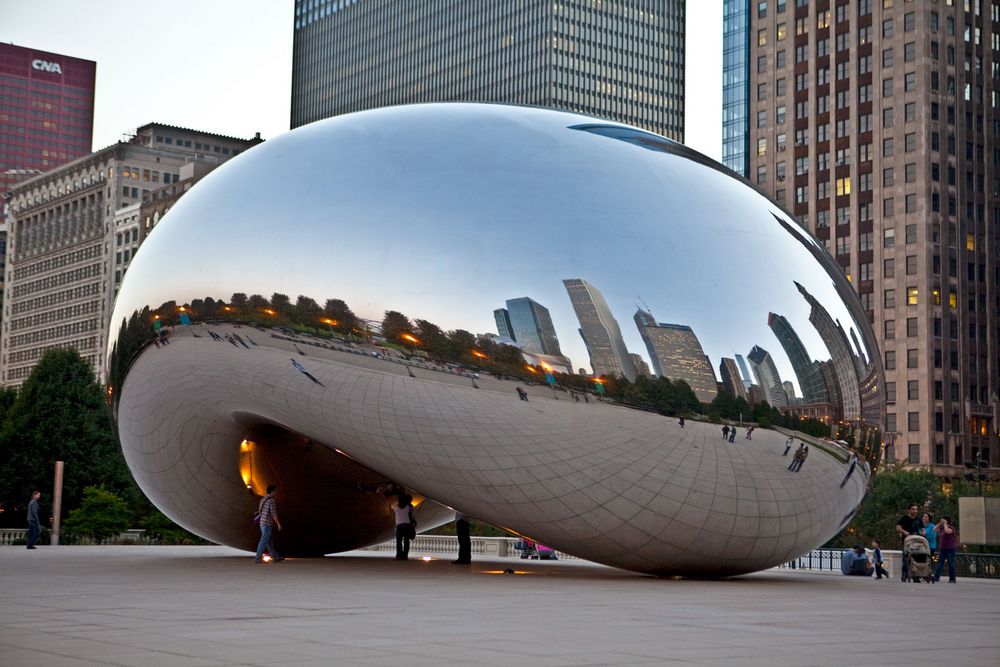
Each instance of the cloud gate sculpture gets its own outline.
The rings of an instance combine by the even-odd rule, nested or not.
[[[717,396],[858,425],[878,425],[883,411],[881,364],[870,326],[842,268],[785,211],[713,161],[662,137],[616,123],[542,109],[459,103],[385,108],[314,123],[257,146],[205,177],[156,225],[132,262],[115,305],[108,347],[108,393],[127,462],[144,492],[171,520],[212,541],[252,551],[259,536],[249,520],[267,483],[277,483],[285,530],[277,538],[282,553],[319,556],[389,540],[394,532],[386,497],[371,490],[393,483],[415,494],[421,531],[450,520],[452,508],[583,558],[644,573],[724,577],[778,565],[826,541],[844,526],[863,498],[871,469],[833,440],[803,436],[810,455],[795,472],[784,431],[762,428],[723,439],[720,423],[697,417]],[[679,392],[692,408],[686,423],[644,407],[636,393]]]

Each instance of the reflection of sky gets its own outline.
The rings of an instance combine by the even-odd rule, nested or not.
[[[322,303],[328,298],[343,298],[359,316],[379,320],[386,308],[431,321],[445,329],[464,328],[475,333],[496,332],[493,311],[510,298],[528,296],[549,309],[563,351],[577,368],[590,365],[562,279],[582,277],[602,292],[618,321],[629,350],[649,358],[632,319],[639,297],[648,304],[658,321],[692,326],[718,374],[719,359],[761,345],[773,355],[783,379],[798,384],[782,347],[766,324],[769,311],[786,316],[815,360],[830,358],[809,319],[809,308],[792,281],[802,283],[848,330],[851,320],[830,279],[803,244],[775,222],[776,206],[732,177],[684,158],[566,127],[581,122],[578,116],[520,108],[453,104],[379,110],[318,123],[264,143],[211,174],[178,202],[133,260],[117,305],[115,322],[136,307],[210,296],[227,299],[233,292],[305,294]]]

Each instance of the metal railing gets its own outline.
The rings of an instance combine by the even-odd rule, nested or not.
[[[956,575],[961,578],[979,578],[1000,579],[1000,554],[957,553],[955,562],[956,566]],[[787,563],[780,565],[779,569],[831,572],[841,572],[841,556],[848,550],[844,549],[815,549]],[[902,555],[900,551],[882,550],[886,565],[893,576],[900,572]],[[947,575],[947,565],[942,571],[942,577]],[[934,558],[935,566],[940,555]]]

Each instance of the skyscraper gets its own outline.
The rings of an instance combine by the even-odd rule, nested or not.
[[[635,125],[677,140],[683,140],[685,4],[683,0],[607,0],[597,3],[586,0],[523,0],[516,3],[439,0],[295,0],[291,127],[353,111],[407,103],[441,101],[507,102],[577,111]]]
[[[849,276],[880,340],[885,367],[886,431],[897,434],[891,457],[913,463],[959,466],[979,454],[996,464],[1000,410],[1000,179],[1000,10],[996,2],[920,2],[849,0],[840,3],[759,1],[749,15],[750,144],[748,176],[814,233]],[[846,372],[834,353],[838,376]],[[844,396],[845,405],[855,404],[854,396]]]
[[[780,375],[770,354],[763,348],[755,345],[747,356],[758,385],[762,388],[767,401],[772,407],[784,407],[788,404]]]
[[[785,317],[769,312],[768,323],[785,352],[791,364],[798,381],[804,403],[825,403],[830,401],[818,362],[812,360],[797,333]]]
[[[493,311],[496,324],[499,336],[509,339],[513,341],[516,340],[511,322],[508,310],[504,308],[498,308]]]
[[[506,300],[508,322],[511,328],[512,338],[523,345],[526,351],[548,355],[562,356],[557,336],[548,309],[527,297]]]
[[[0,44],[0,81],[2,88],[0,99],[0,197],[17,183],[90,153],[92,141],[96,62],[8,44]],[[5,220],[4,207],[0,204],[0,226]]]
[[[581,279],[564,279],[564,284],[580,325],[579,331],[589,353],[593,374],[597,376],[605,375],[622,376],[632,382],[636,379],[637,373],[624,342],[619,326],[602,294],[589,283]]]
[[[750,0],[723,0],[723,60],[722,163],[742,176],[747,176],[747,164],[749,157],[748,117],[749,113],[749,28]]]
[[[753,379],[743,356],[739,354],[735,354],[735,359],[740,371],[740,374],[743,380],[745,390],[749,390],[753,383]]]
[[[3,320],[0,332],[0,381],[6,387],[19,387],[48,348],[75,348],[101,377],[109,318],[117,284],[113,269],[123,274],[136,244],[155,223],[152,219],[138,220],[144,195],[181,180],[181,173],[197,162],[219,163],[260,142],[259,138],[244,140],[159,124],[148,124],[138,129],[131,141],[118,143],[18,184],[7,195],[9,206],[9,233],[5,279],[8,317]]]
[[[638,309],[634,316],[635,323],[646,346],[656,374],[671,380],[684,380],[693,390],[700,401],[710,402],[718,395],[718,387],[716,378],[710,362],[693,330],[689,326],[676,324],[656,323],[651,312]]]
[[[720,376],[722,381],[723,389],[727,391],[735,398],[742,398],[747,399],[746,391],[735,360],[731,358],[722,358],[719,366]]]

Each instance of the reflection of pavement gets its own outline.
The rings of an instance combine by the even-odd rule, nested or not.
[[[0,649],[3,663],[28,667],[56,665],[287,665],[324,667],[329,664],[430,666],[447,665],[663,665],[667,663],[720,666],[879,665],[994,665],[1000,648],[994,621],[1000,609],[1000,581],[960,580],[956,586],[911,584],[832,575],[769,571],[730,581],[660,581],[586,563],[488,560],[457,568],[444,560],[396,563],[389,554],[352,553],[325,559],[290,559],[279,565],[253,566],[248,555],[221,547],[42,547],[29,554],[24,548],[0,547]],[[947,618],[947,646],[942,646],[942,633],[914,630],[937,627]],[[512,566],[524,575],[490,574]]]
[[[178,502],[185,503],[184,474],[205,467],[198,458],[219,447],[217,422],[239,414],[284,425],[328,446],[339,448],[357,461],[436,500],[495,525],[513,528],[560,550],[607,563],[644,570],[692,562],[701,573],[750,571],[783,562],[830,539],[863,496],[863,483],[839,488],[845,468],[828,456],[811,456],[800,473],[788,473],[783,434],[758,429],[753,440],[723,441],[717,425],[689,421],[686,429],[659,415],[604,404],[552,399],[549,387],[529,387],[530,402],[519,401],[511,383],[483,375],[474,389],[470,378],[412,368],[415,378],[409,377],[406,366],[361,354],[302,347],[308,355],[295,357],[325,386],[315,385],[288,363],[293,343],[257,335],[250,350],[180,332],[168,348],[147,350],[136,363],[122,392],[123,436],[145,434],[140,447],[156,452],[143,465],[158,473]],[[181,433],[183,454],[170,449]]]

